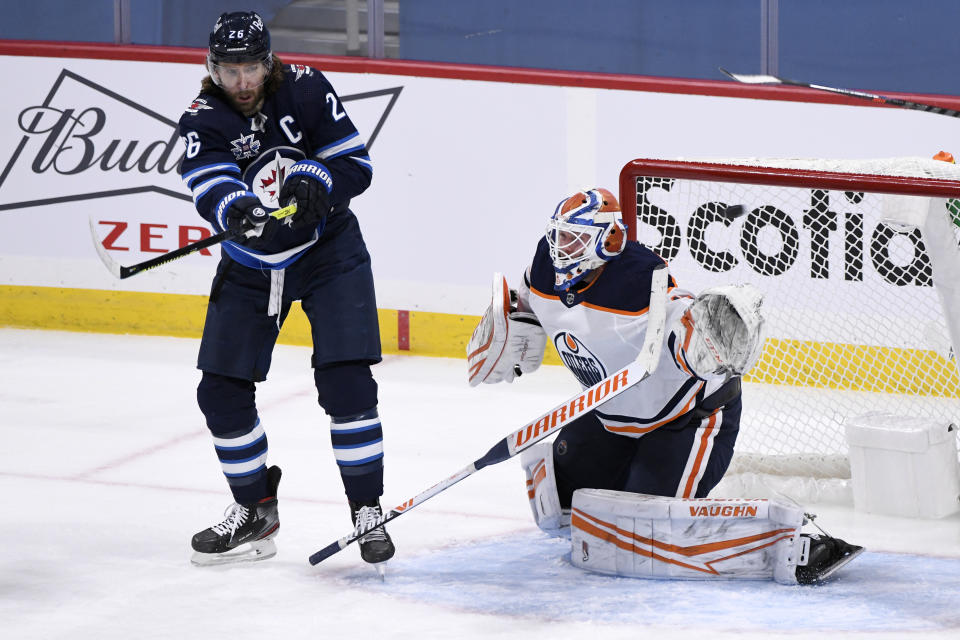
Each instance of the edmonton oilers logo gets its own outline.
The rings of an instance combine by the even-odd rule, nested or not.
[[[565,365],[576,377],[584,387],[590,387],[606,378],[607,374],[600,360],[577,338],[573,334],[566,332],[559,332],[554,339],[555,347]]]

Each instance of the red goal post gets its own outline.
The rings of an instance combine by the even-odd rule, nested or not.
[[[630,238],[645,243],[666,259],[679,285],[694,292],[719,284],[751,282],[764,291],[767,337],[760,361],[746,379],[742,425],[731,474],[746,472],[818,478],[850,478],[843,421],[875,410],[960,424],[960,378],[953,348],[960,337],[960,294],[953,283],[960,280],[960,168],[951,163],[915,158],[852,160],[750,158],[702,161],[637,159],[624,166],[620,175],[620,200]]]

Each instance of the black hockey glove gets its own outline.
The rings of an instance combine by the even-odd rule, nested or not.
[[[329,195],[333,185],[329,172],[325,166],[313,160],[302,160],[291,167],[281,189],[279,199],[282,206],[287,206],[292,200],[296,200],[297,212],[289,219],[291,227],[295,229],[308,228],[315,228],[322,224],[331,209]]]
[[[266,241],[275,231],[277,220],[270,216],[261,203],[259,199],[252,194],[242,195],[230,202],[225,214],[225,229],[244,235],[252,231],[246,240],[251,241],[258,239],[261,243]]]

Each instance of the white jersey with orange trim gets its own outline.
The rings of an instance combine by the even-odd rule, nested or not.
[[[600,276],[582,290],[558,294],[553,290],[554,272],[546,240],[541,240],[520,291],[521,307],[528,306],[536,315],[558,352],[562,361],[585,389],[632,362],[640,353],[646,332],[652,271],[663,260],[640,243],[629,242],[621,255],[605,265]],[[705,381],[693,375],[686,363],[680,335],[675,330],[683,313],[693,301],[692,294],[678,288],[672,277],[669,282],[665,344],[655,373],[620,395],[598,407],[595,413],[608,431],[636,438],[683,416],[724,384],[723,379]]]

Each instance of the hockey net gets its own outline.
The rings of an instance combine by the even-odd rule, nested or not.
[[[763,290],[767,328],[764,349],[757,365],[745,378],[744,407],[736,453],[723,485],[727,495],[784,493],[803,501],[848,501],[850,495],[845,420],[876,411],[960,424],[958,370],[952,347],[960,333],[956,284],[960,279],[960,205],[960,168],[952,163],[916,158],[873,160],[791,160],[741,159],[697,161],[636,160],[623,167],[620,178],[621,203],[631,238],[642,242],[666,259],[679,286],[695,293],[714,285],[749,282]]]

